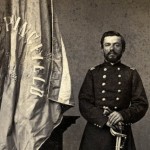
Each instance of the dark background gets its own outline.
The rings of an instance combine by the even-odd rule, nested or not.
[[[136,68],[139,73],[140,74],[147,93],[148,99],[150,98],[150,68],[149,70],[150,62],[150,20],[150,0],[54,0],[55,8],[56,13],[57,11],[59,22],[60,28],[66,48],[72,79],[73,91],[74,98],[76,102],[76,106],[68,111],[67,110],[66,115],[80,115],[78,107],[78,93],[86,73],[88,69],[102,62],[103,62],[103,55],[99,43],[101,35],[106,31],[110,30],[114,30],[120,32],[125,38],[127,44],[125,53],[122,59],[122,62],[132,67]],[[146,115],[143,119],[132,126],[136,145],[138,150],[149,150],[150,146],[150,118],[149,120],[150,111],[148,111]],[[77,120],[76,124],[71,126],[64,134],[64,150],[78,150],[81,138],[84,128],[86,121],[81,117]]]

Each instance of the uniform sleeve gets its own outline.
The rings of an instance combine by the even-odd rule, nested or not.
[[[95,103],[94,90],[93,83],[93,79],[91,71],[88,71],[88,72],[82,85],[81,89],[79,93],[79,107],[81,114],[87,121],[100,127],[102,127],[105,123],[106,125],[106,123],[108,119],[107,117],[103,115],[103,109],[97,106],[95,106],[94,101]]]
[[[121,111],[120,112],[124,119],[124,122],[129,123],[134,123],[140,120],[145,114],[148,108],[148,102],[146,94],[140,77],[137,71],[135,70],[133,70],[132,85],[132,94],[131,103],[129,107],[129,108],[126,109]]]

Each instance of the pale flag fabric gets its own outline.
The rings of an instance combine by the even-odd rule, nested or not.
[[[71,82],[65,47],[59,30],[58,23],[53,11],[53,2],[49,0],[11,0],[11,16],[4,16],[5,27],[5,31],[9,38],[5,37],[8,44],[7,49],[1,50],[2,54],[4,53],[7,61],[1,68],[1,73],[3,73],[3,68],[8,71],[5,74],[3,82],[0,83],[2,87],[0,115],[0,127],[1,131],[0,136],[0,150],[38,150],[45,141],[50,135],[53,129],[58,126],[62,119],[62,114],[66,108],[69,108],[74,105],[74,101],[71,98]]]

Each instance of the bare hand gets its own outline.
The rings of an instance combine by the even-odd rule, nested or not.
[[[111,128],[112,126],[108,120],[106,124],[106,125]]]
[[[108,117],[109,118],[108,121],[110,125],[111,126],[116,124],[121,121],[123,121],[123,119],[122,115],[118,112],[115,111],[111,113]]]

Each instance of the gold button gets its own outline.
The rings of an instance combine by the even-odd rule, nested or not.
[[[104,80],[107,76],[105,75],[103,75]]]
[[[118,96],[116,99],[117,101],[121,99],[119,98]]]
[[[119,85],[121,85],[121,82],[118,82]]]
[[[118,89],[118,93],[122,92],[120,91],[122,90]]]
[[[105,93],[107,91],[103,90],[102,89],[102,93]]]
[[[114,109],[117,109],[117,106],[115,106]]]
[[[117,69],[119,72],[120,68],[120,67],[118,67]]]
[[[105,86],[107,84],[104,82],[103,81],[102,86]]]
[[[107,68],[104,68],[104,71],[107,71]]]
[[[102,101],[106,101],[106,98],[102,98]]]
[[[121,78],[121,75],[119,73],[118,77]]]

